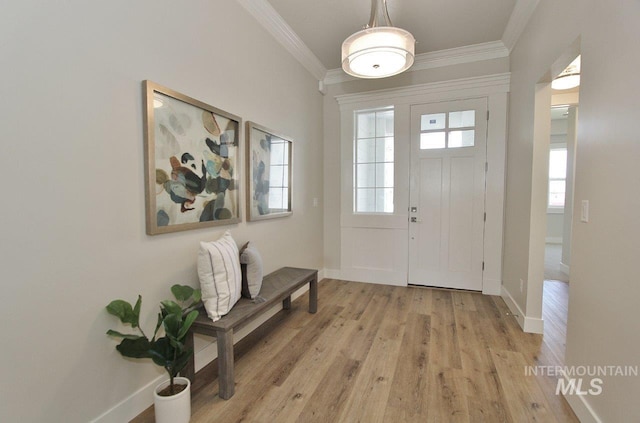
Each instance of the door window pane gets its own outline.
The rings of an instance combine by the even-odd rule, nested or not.
[[[451,131],[449,134],[449,138],[448,147],[450,148],[469,147],[474,146],[474,140],[475,130],[466,130],[464,131]]]
[[[420,149],[434,149],[445,148],[445,132],[430,132],[428,133],[422,133],[420,136]]]
[[[475,127],[475,110],[470,110],[466,111],[458,111],[449,113],[449,128]]]
[[[446,122],[446,113],[439,113],[437,114],[429,114],[421,116],[421,131],[444,129]]]

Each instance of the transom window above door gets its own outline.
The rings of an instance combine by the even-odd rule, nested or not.
[[[420,150],[471,147],[475,146],[475,128],[476,114],[475,110],[465,110],[463,111],[455,111],[443,113],[427,114],[421,115],[420,128]]]

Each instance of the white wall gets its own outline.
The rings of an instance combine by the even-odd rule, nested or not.
[[[579,206],[573,212],[573,228],[570,297],[567,334],[566,365],[640,365],[640,335],[636,318],[637,300],[640,296],[639,274],[635,263],[640,251],[640,226],[636,218],[640,200],[638,196],[640,145],[637,141],[637,100],[634,94],[640,90],[640,81],[632,74],[619,73],[619,69],[634,69],[640,66],[637,44],[640,34],[637,18],[640,14],[640,3],[636,1],[604,2],[593,0],[541,0],[531,20],[511,55],[512,76],[509,131],[507,210],[505,246],[504,286],[527,315],[538,312],[539,300],[531,298],[541,292],[535,281],[529,281],[524,293],[519,294],[519,279],[529,275],[529,251],[532,214],[540,212],[532,202],[532,185],[535,92],[537,83],[550,80],[550,70],[566,52],[573,49],[577,39],[582,57],[582,83],[580,89],[580,116],[578,124],[575,193],[575,205],[584,200],[590,200],[590,222],[579,223]],[[636,399],[640,388],[640,377],[606,377],[602,394],[597,396],[566,396],[585,422],[596,416],[603,421],[640,421],[640,405]]]
[[[547,220],[546,243],[562,244],[564,213],[547,213]]]
[[[574,207],[575,167],[575,161],[577,145],[577,141],[576,136],[577,132],[578,110],[578,106],[571,106],[569,109],[568,123],[567,144],[567,172],[563,229],[562,244],[563,242],[562,251],[561,264],[565,273],[570,274],[572,228],[573,224],[572,220]]]
[[[0,420],[18,422],[85,422],[98,417],[162,374],[155,366],[123,359],[115,350],[116,342],[104,335],[117,321],[103,309],[115,297],[132,301],[142,293],[144,324],[153,325],[158,301],[170,296],[169,287],[175,283],[198,285],[195,264],[199,240],[213,240],[228,228],[239,243],[251,239],[261,251],[267,272],[285,265],[323,268],[323,207],[312,208],[313,197],[323,198],[322,101],[315,79],[234,1],[177,2],[162,0],[91,2],[71,1],[5,1],[0,16],[0,99],[0,146],[6,190],[0,220],[3,305],[0,309],[4,339],[1,354]],[[149,79],[222,109],[289,135],[295,140],[293,214],[290,218],[147,237],[145,233],[142,81]],[[139,409],[117,410],[110,420],[124,421],[136,415]]]

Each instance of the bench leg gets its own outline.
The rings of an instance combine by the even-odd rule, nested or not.
[[[309,312],[312,313],[316,313],[317,311],[318,299],[318,285],[317,276],[310,281],[309,296]]]
[[[194,350],[194,336],[193,332],[189,331],[185,337],[185,347],[191,351],[189,360],[186,365],[180,373],[182,377],[183,376],[189,379],[192,385],[195,383],[195,373]]]
[[[288,310],[291,309],[291,296],[287,296],[283,301],[283,308],[284,310]]]
[[[219,396],[223,399],[228,399],[233,396],[235,391],[234,372],[234,360],[233,337],[233,329],[230,329],[225,332],[221,331],[217,332],[218,367],[219,373],[218,377],[219,381]]]

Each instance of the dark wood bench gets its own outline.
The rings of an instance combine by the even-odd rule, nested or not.
[[[204,309],[200,309],[200,314],[193,324],[185,340],[186,347],[192,350],[190,361],[181,373],[186,377],[190,379],[192,384],[195,382],[195,371],[193,347],[195,333],[216,337],[217,341],[218,361],[219,396],[224,399],[230,399],[234,394],[235,389],[234,374],[234,356],[233,333],[281,301],[284,309],[291,309],[291,294],[308,283],[309,287],[309,312],[314,314],[317,310],[317,270],[286,267],[278,270],[264,277],[262,287],[259,296],[266,301],[257,303],[247,298],[241,298],[234,306],[229,313],[216,322],[212,322]]]

